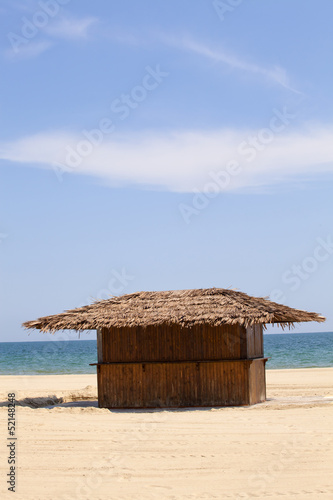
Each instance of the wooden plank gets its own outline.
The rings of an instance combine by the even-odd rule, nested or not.
[[[247,343],[247,359],[251,359],[263,357],[264,354],[263,349],[263,329],[262,325],[254,325],[246,329]]]
[[[253,358],[253,354],[254,348],[253,349],[254,332],[254,328],[255,327],[251,326],[246,329],[247,335],[247,357],[249,358]]]
[[[266,400],[266,391],[265,368],[266,358],[259,358],[252,361],[250,365],[249,372],[249,404],[255,404]]]
[[[102,329],[97,329],[97,358],[99,363],[103,362],[103,352],[102,333]]]
[[[239,332],[240,340],[240,349],[239,358],[244,359],[245,359],[248,357],[247,338],[247,329],[244,327],[239,327],[238,334]]]
[[[263,325],[257,325],[258,330],[259,334],[259,356],[262,357],[264,356],[264,352],[263,335]]]

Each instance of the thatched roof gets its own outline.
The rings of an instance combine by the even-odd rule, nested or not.
[[[43,317],[33,321],[26,322],[22,325],[26,328],[52,332],[66,329],[82,331],[87,330],[92,330],[103,327],[126,327],[145,326],[164,324],[178,324],[184,327],[189,327],[200,324],[208,324],[214,326],[225,324],[239,324],[247,327],[256,324],[278,323],[282,326],[293,326],[293,323],[313,321],[324,322],[325,318],[313,312],[308,312],[284,306],[263,298],[255,298],[244,293],[228,289],[212,288],[208,289],[182,290],[150,292],[138,292],[95,302],[95,303],[59,314]]]

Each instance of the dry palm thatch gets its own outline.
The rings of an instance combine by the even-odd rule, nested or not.
[[[291,327],[294,323],[311,321],[324,322],[325,318],[315,313],[291,308],[263,298],[252,297],[244,293],[228,289],[213,288],[204,289],[146,292],[138,292],[95,302],[95,303],[59,314],[44,317],[22,324],[26,328],[52,332],[67,329],[80,331],[89,330],[105,327],[130,327],[166,324],[177,324],[183,327],[190,327],[194,325],[207,324],[214,326],[225,324],[239,324],[246,327],[256,324],[276,323],[283,327],[287,326]]]

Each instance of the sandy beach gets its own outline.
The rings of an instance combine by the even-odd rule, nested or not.
[[[6,445],[7,435],[7,394],[15,392],[20,405],[16,407],[17,430],[16,454],[18,462],[16,498],[30,500],[47,499],[171,499],[203,499],[290,498],[311,500],[316,499],[333,500],[333,368],[317,369],[277,370],[267,371],[267,402],[249,407],[135,411],[98,409],[95,375],[0,376],[1,409],[1,498],[13,498],[13,493],[7,491],[6,476],[8,469]]]

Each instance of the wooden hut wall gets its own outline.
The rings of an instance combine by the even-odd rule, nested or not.
[[[98,329],[97,341],[98,347],[98,362],[184,361],[199,360],[236,359],[245,359],[251,357],[261,357],[261,352],[259,348],[260,342],[260,325],[257,334],[239,325],[226,325],[214,327],[206,325],[194,326],[190,328],[183,328],[178,325],[160,325],[158,326],[123,328]],[[249,356],[249,350],[256,356]],[[250,334],[251,340],[247,339]]]
[[[201,406],[224,406],[253,404],[265,400],[264,359],[259,359],[251,360],[217,361],[205,362],[123,363],[106,364],[98,365],[98,398],[100,407],[117,408],[172,407]]]
[[[99,406],[111,408],[132,407],[164,407],[232,405],[253,404],[265,400],[265,360],[262,356],[263,348],[261,324],[247,329],[238,325],[215,327],[205,325],[189,328],[163,325],[158,327],[104,328],[97,331],[98,361],[97,369]]]

